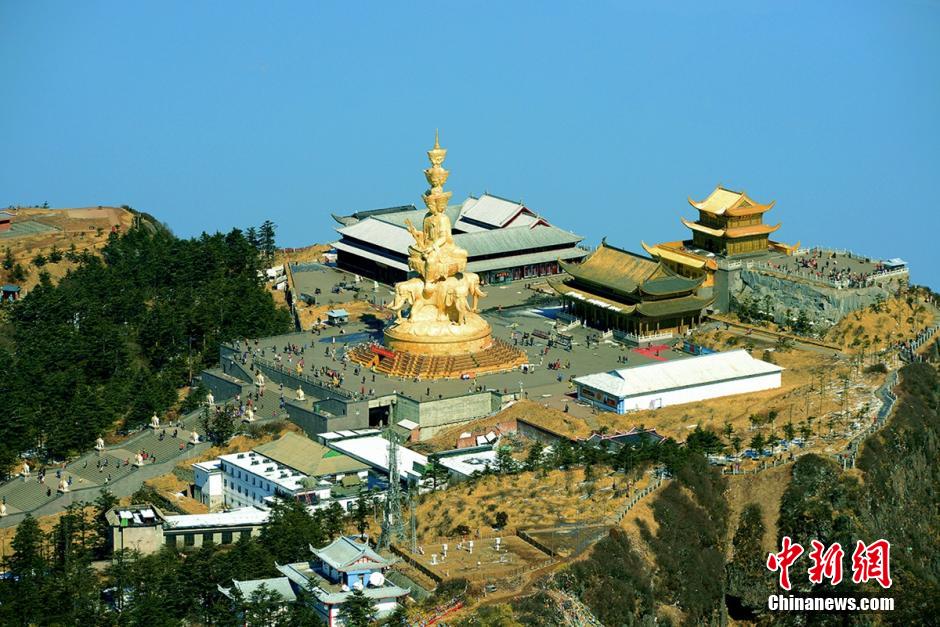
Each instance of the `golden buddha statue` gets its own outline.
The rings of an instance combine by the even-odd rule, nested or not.
[[[422,229],[418,230],[410,221],[406,221],[406,227],[415,239],[415,244],[409,247],[409,268],[424,278],[425,284],[425,296],[430,296],[431,287],[435,282],[465,271],[467,260],[467,252],[454,244],[450,220],[446,214],[447,204],[451,196],[451,191],[444,191],[442,187],[450,173],[441,166],[447,151],[439,146],[439,137],[436,133],[434,148],[427,153],[433,166],[424,171],[427,180],[431,187],[424,195],[423,199],[428,211],[423,221]]]
[[[423,352],[448,353],[452,351],[473,351],[489,345],[491,332],[488,323],[476,314],[478,299],[484,296],[478,275],[466,272],[467,251],[457,246],[453,238],[451,222],[445,211],[452,193],[442,189],[450,173],[442,167],[447,151],[440,146],[437,134],[434,147],[427,153],[432,166],[423,171],[430,187],[422,197],[428,211],[419,230],[408,220],[405,226],[416,241],[408,249],[408,265],[418,276],[395,285],[395,299],[391,307],[397,314],[397,321],[386,332],[387,343],[400,348],[404,346]],[[411,307],[407,319],[403,315],[406,305]],[[468,306],[467,298],[472,299],[473,307]]]

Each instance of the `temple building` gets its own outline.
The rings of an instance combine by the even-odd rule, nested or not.
[[[566,311],[593,328],[612,331],[626,340],[638,343],[679,334],[698,324],[704,309],[712,303],[712,297],[698,294],[705,277],[691,278],[680,275],[661,261],[625,251],[602,241],[601,245],[581,263],[559,262],[569,277],[563,280],[549,280],[549,284],[560,294]]]
[[[769,246],[769,234],[780,228],[780,223],[772,226],[763,223],[763,214],[772,209],[775,203],[761,204],[748,197],[745,192],[735,192],[719,186],[705,200],[697,202],[689,198],[689,202],[699,213],[698,220],[693,222],[680,217],[682,224],[692,230],[692,244],[697,248],[724,256],[732,256],[742,254],[767,251]]]
[[[486,193],[479,197],[471,196],[459,204],[447,206],[445,212],[452,225],[454,243],[468,254],[467,271],[479,274],[482,284],[493,284],[559,274],[558,260],[578,260],[586,256],[588,251],[578,246],[583,237],[554,226],[521,203]],[[337,251],[337,265],[342,269],[387,283],[397,282],[408,278],[408,247],[415,241],[407,229],[407,222],[420,224],[425,212],[412,205],[357,212],[347,216],[332,215],[342,226],[336,229],[342,238],[334,244]]]
[[[330,627],[339,627],[345,624],[342,615],[342,606],[349,598],[354,590],[359,590],[375,604],[378,619],[382,619],[392,613],[410,594],[410,588],[403,588],[386,579],[386,573],[398,558],[386,558],[379,554],[366,543],[352,537],[341,536],[321,549],[310,547],[315,559],[294,563],[275,566],[290,582],[295,589],[309,591],[312,605],[326,625]]]
[[[704,277],[703,287],[712,287],[719,260],[747,255],[774,252],[792,253],[799,245],[791,246],[770,240],[769,235],[779,229],[782,224],[770,225],[764,223],[764,214],[771,210],[775,203],[763,204],[756,202],[744,192],[733,191],[718,185],[703,201],[688,200],[691,206],[698,211],[698,218],[694,222],[680,217],[681,223],[692,231],[691,240],[664,243],[653,246],[642,244],[647,253],[661,261],[677,273],[690,278]]]

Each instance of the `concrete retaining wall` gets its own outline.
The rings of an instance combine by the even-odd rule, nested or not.
[[[361,407],[364,403],[350,404],[350,413],[343,415],[337,415],[318,412],[314,409],[310,409],[289,401],[285,404],[289,419],[303,429],[307,436],[313,438],[318,434],[332,431],[354,429],[363,429],[369,427],[369,415],[367,407]]]
[[[498,411],[502,405],[502,395],[487,391],[456,397],[418,402],[413,399],[400,395],[394,408],[394,421],[411,420],[420,425],[422,441],[427,439],[446,429],[472,420],[490,415]]]
[[[217,402],[232,398],[239,394],[246,396],[248,392],[254,390],[252,385],[223,373],[212,370],[204,370],[200,376],[201,382],[213,395]]]

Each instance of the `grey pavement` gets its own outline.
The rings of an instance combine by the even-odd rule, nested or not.
[[[343,377],[341,387],[352,393],[378,397],[398,392],[419,400],[459,396],[467,393],[477,386],[509,392],[520,392],[532,400],[563,397],[573,391],[569,379],[577,376],[658,361],[688,357],[683,353],[666,349],[657,358],[643,355],[612,341],[593,341],[588,349],[588,338],[598,338],[598,331],[577,327],[568,332],[573,336],[574,345],[571,351],[556,347],[548,348],[546,339],[532,336],[532,332],[537,330],[546,334],[552,332],[559,307],[523,307],[483,312],[483,316],[490,324],[496,337],[513,345],[513,335],[529,334],[533,345],[518,346],[528,354],[528,360],[534,367],[528,374],[518,370],[479,376],[472,380],[457,379],[425,381],[388,377],[357,368],[355,364],[342,362],[346,348],[371,341],[381,341],[381,332],[357,320],[339,329],[327,327],[318,335],[312,332],[301,332],[249,341],[251,350],[264,351],[263,360],[271,362],[275,352],[282,355],[282,365],[294,372],[301,356],[304,361],[303,373],[312,377],[323,368],[338,371]],[[297,345],[303,350],[300,357],[283,355],[287,345]],[[268,387],[277,401],[278,385]],[[561,369],[553,370],[547,366],[554,362],[560,363]],[[285,398],[293,398],[293,390],[284,390]],[[244,353],[245,347],[243,342],[239,348]]]
[[[106,488],[116,496],[127,496],[137,491],[145,480],[169,472],[181,460],[192,456],[209,445],[204,443],[194,446],[187,445],[191,429],[198,424],[199,412],[193,412],[182,419],[176,437],[172,437],[173,428],[167,427],[164,439],[160,440],[158,431],[146,429],[117,444],[109,446],[100,452],[92,450],[63,466],[47,466],[44,484],[40,482],[38,476],[39,468],[32,464],[29,478],[17,476],[0,486],[0,497],[6,501],[8,515],[0,520],[0,528],[16,525],[28,511],[35,516],[52,514],[61,511],[73,503],[93,501]],[[57,492],[59,480],[56,476],[57,469],[61,471],[63,478],[72,480],[68,493]],[[135,455],[141,451],[145,451],[154,458],[138,468],[134,465]],[[104,462],[108,465],[98,469],[98,462]]]
[[[391,302],[394,296],[393,286],[362,277],[357,284],[355,274],[324,264],[306,263],[292,271],[295,290],[299,296],[303,293],[315,298],[318,305],[341,305],[345,302],[366,299],[380,306]],[[544,283],[544,279],[531,279],[496,285],[482,286],[487,295],[479,304],[484,310],[512,307],[525,303],[537,293],[527,287],[535,280]],[[332,289],[341,283],[355,286],[359,290],[345,289],[338,293],[333,293]],[[321,294],[314,294],[319,287]]]

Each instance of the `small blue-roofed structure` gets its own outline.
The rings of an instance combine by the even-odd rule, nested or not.
[[[11,302],[19,299],[21,294],[21,290],[20,286],[12,284],[5,284],[0,287],[0,300]]]
[[[312,607],[329,627],[341,627],[344,623],[342,615],[342,606],[355,590],[359,590],[375,604],[378,619],[387,617],[410,595],[410,589],[401,587],[385,579],[385,573],[398,558],[386,558],[379,554],[366,543],[352,537],[341,536],[320,550],[310,546],[314,559],[285,565],[275,564],[280,573],[291,581],[295,589],[303,589],[310,593]]]
[[[899,258],[894,258],[883,261],[883,266],[887,269],[896,269],[905,267],[909,264],[904,260]]]
[[[327,313],[328,322],[334,326],[339,326],[348,323],[349,313],[344,309],[330,309]]]

